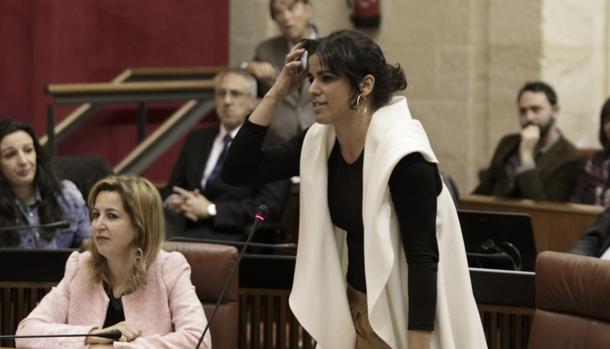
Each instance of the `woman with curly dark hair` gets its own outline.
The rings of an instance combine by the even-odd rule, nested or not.
[[[44,150],[38,141],[34,131],[30,126],[11,120],[1,120],[0,125],[0,227],[39,225],[67,221],[70,226],[57,228],[30,228],[26,227],[8,231],[0,232],[0,247],[41,248],[45,249],[64,248],[77,248],[90,234],[89,214],[84,200],[80,192],[72,182],[58,179]]]
[[[300,218],[298,250],[290,306],[296,317],[322,348],[486,348],[483,331],[472,292],[462,236],[455,208],[447,188],[442,183],[437,166],[437,161],[421,124],[411,118],[405,97],[394,96],[395,92],[406,88],[406,80],[401,66],[388,64],[379,46],[364,35],[349,31],[338,31],[322,39],[306,41],[295,46],[286,57],[285,64],[276,81],[234,139],[224,166],[223,179],[232,184],[258,183],[300,175]],[[270,148],[262,148],[262,143],[276,105],[307,76],[311,82],[309,92],[317,123],[285,144]],[[302,58],[307,50],[308,59]]]

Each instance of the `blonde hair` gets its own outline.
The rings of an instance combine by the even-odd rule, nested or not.
[[[125,211],[129,216],[136,230],[136,236],[132,244],[131,265],[131,275],[124,291],[125,294],[132,293],[141,285],[145,284],[148,269],[160,249],[165,238],[165,225],[162,202],[159,193],[152,183],[142,177],[125,175],[107,177],[98,181],[91,190],[88,199],[88,204],[90,211],[94,207],[96,199],[100,192],[115,192],[120,195]],[[93,242],[90,249],[92,257],[88,264],[91,274],[91,278],[94,283],[104,281],[110,284],[111,274],[105,257],[101,255]],[[143,253],[138,258],[136,251],[139,247]]]

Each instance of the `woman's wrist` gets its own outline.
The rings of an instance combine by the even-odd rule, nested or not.
[[[431,331],[408,330],[408,342],[409,348],[418,349],[429,349],[431,340]]]
[[[283,100],[283,94],[272,87],[265,95],[260,102],[257,107],[252,113],[249,118],[250,122],[256,125],[266,127],[270,125],[272,119],[273,113],[279,103]]]
[[[275,105],[280,103],[287,95],[287,94],[283,92],[278,88],[274,85],[269,89],[265,95],[264,94],[263,100],[267,100],[271,102]]]

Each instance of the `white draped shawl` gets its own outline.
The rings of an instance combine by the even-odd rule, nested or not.
[[[407,153],[420,152],[428,162],[437,162],[421,124],[411,118],[405,97],[394,97],[391,102],[374,113],[365,140],[363,172],[363,197],[362,216],[364,224],[364,251],[369,319],[373,330],[393,348],[407,348],[408,309],[407,264],[401,242],[399,227],[389,190],[388,181],[394,167]],[[355,347],[356,336],[346,295],[346,257],[345,232],[332,225],[327,199],[328,158],[336,139],[333,126],[315,124],[309,129],[304,140],[300,162],[300,216],[298,249],[293,286],[289,301],[292,311],[302,325],[318,343],[318,348],[335,349],[351,349]],[[461,231],[455,208],[447,188],[443,186],[442,192],[438,197],[436,226],[440,260],[438,266],[436,319],[432,339],[432,348],[486,348],[485,338],[472,291]]]

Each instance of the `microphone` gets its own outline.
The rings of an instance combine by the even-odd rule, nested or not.
[[[262,222],[264,222],[269,212],[269,206],[262,204],[257,209],[255,216],[254,222],[251,228],[247,238],[238,256],[235,264],[225,283],[218,299],[213,309],[213,311],[201,336],[200,337],[195,349],[199,349],[200,346],[217,312],[226,292],[231,281],[239,265],[241,259],[252,238]]]
[[[122,335],[122,331],[116,330],[111,330],[94,334],[64,334],[42,335],[0,335],[0,339],[14,339],[37,338],[45,338],[68,337],[98,337],[110,339],[116,341],[120,339]]]
[[[42,229],[49,228],[56,228],[65,229],[69,227],[70,226],[70,222],[65,220],[50,223],[33,225],[22,225],[10,226],[0,227],[0,232],[4,231],[17,230],[37,228],[39,229],[42,228]]]
[[[522,266],[522,261],[521,254],[518,248],[511,243],[503,240],[500,244],[506,247],[511,250],[512,254],[503,249],[498,246],[493,239],[488,239],[481,244],[481,248],[485,251],[493,250],[498,254],[507,258],[510,262],[513,270],[521,270]]]

